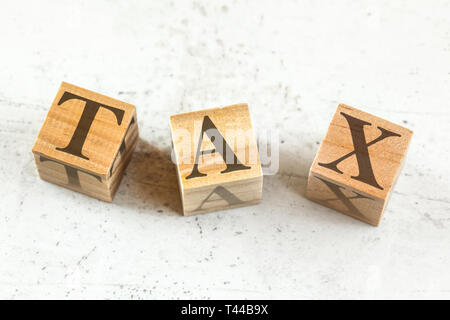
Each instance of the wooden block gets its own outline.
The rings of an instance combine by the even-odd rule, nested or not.
[[[114,194],[117,189],[123,174],[138,140],[138,130],[135,106],[64,82],[63,81],[52,104],[32,150],[40,177],[45,180],[105,201],[112,201]]]
[[[231,106],[181,114],[171,116],[170,121],[175,155],[184,215],[190,215],[254,204],[260,201],[262,193],[263,176],[258,152],[247,104],[238,104]]]
[[[408,129],[349,106],[340,104],[335,113],[325,138],[322,143],[310,170],[307,189],[307,198],[375,226],[379,225],[382,215],[402,166],[413,132]]]

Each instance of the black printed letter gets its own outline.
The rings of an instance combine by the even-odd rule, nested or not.
[[[193,169],[190,175],[185,178],[188,179],[199,177],[206,176],[208,175],[198,171],[198,162],[200,154],[211,154],[216,152],[219,152],[228,167],[224,170],[220,172],[223,173],[221,174],[241,170],[246,170],[252,168],[242,164],[234,153],[209,117],[205,115],[203,122],[195,159]],[[209,138],[216,148],[211,150],[201,151],[201,147],[204,133],[206,133]],[[233,154],[234,156],[232,164],[227,162],[227,154]],[[216,141],[218,136],[222,141]]]
[[[116,118],[118,125],[120,125],[122,121],[124,115],[124,111],[120,109],[105,105],[99,103],[83,97],[74,94],[69,92],[65,92],[58,103],[60,105],[69,100],[74,99],[85,101],[85,106],[83,112],[73,135],[70,142],[66,147],[62,148],[57,147],[56,149],[76,156],[84,159],[88,160],[90,159],[82,154],[82,149],[93,121],[100,107],[105,108],[113,112]]]
[[[344,173],[336,167],[340,162],[348,158],[353,155],[356,155],[359,169],[359,176],[352,176],[352,178],[373,186],[379,189],[384,190],[377,182],[374,175],[369,154],[368,147],[389,137],[396,136],[400,137],[401,135],[380,127],[377,127],[382,133],[374,140],[368,143],[366,141],[364,130],[364,125],[371,125],[371,123],[355,118],[342,112],[341,113],[346,119],[349,125],[355,150],[329,163],[319,163],[319,165],[325,167],[341,174]]]

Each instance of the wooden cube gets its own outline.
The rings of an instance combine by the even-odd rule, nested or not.
[[[263,175],[247,104],[236,104],[231,106],[181,114],[171,116],[170,121],[184,215],[190,215],[253,204],[259,202],[262,196]]]
[[[396,180],[400,172],[412,135],[410,130],[352,107],[340,104],[335,113],[325,138],[322,143],[310,170],[307,189],[307,198],[375,226],[378,226]]]
[[[52,104],[32,150],[34,155],[39,174],[42,179],[105,201],[111,202],[118,187],[124,171],[130,159],[138,138],[138,130],[135,106],[67,83],[63,82]]]

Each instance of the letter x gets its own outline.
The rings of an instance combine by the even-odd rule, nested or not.
[[[354,179],[373,186],[379,189],[384,190],[378,183],[375,178],[370,159],[368,147],[373,145],[389,137],[395,136],[400,137],[401,135],[380,127],[376,127],[382,132],[379,136],[373,140],[369,142],[366,141],[364,130],[364,125],[371,125],[371,123],[355,118],[342,112],[341,115],[345,117],[349,125],[352,137],[354,147],[353,151],[329,163],[319,163],[318,165],[328,168],[338,173],[343,174],[343,172],[337,168],[337,165],[344,160],[354,155],[355,155],[358,163],[359,171],[359,175],[350,177]]]
[[[319,176],[313,176],[325,184],[326,184],[329,189],[337,196],[337,198],[325,199],[317,199],[317,201],[327,203],[338,200],[342,202],[347,208],[351,214],[355,215],[367,220],[367,219],[350,200],[355,199],[367,199],[374,200],[370,198],[360,194],[354,191],[352,191],[356,196],[346,197],[341,189],[346,189],[340,186],[318,177]]]

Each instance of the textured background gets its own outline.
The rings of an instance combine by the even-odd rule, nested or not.
[[[450,208],[449,187],[450,5],[447,1],[125,1],[0,1],[0,181],[0,298],[420,298],[450,298]],[[248,101],[256,131],[266,129],[280,130],[280,169],[277,175],[264,177],[263,203],[255,206],[187,218],[182,217],[174,166],[169,162],[170,138],[168,118],[171,114]],[[39,180],[30,150],[60,84],[63,80],[137,105],[141,139],[113,204],[107,204]],[[346,103],[415,130],[407,160],[380,227],[374,228],[304,199],[307,172],[338,103]]]

